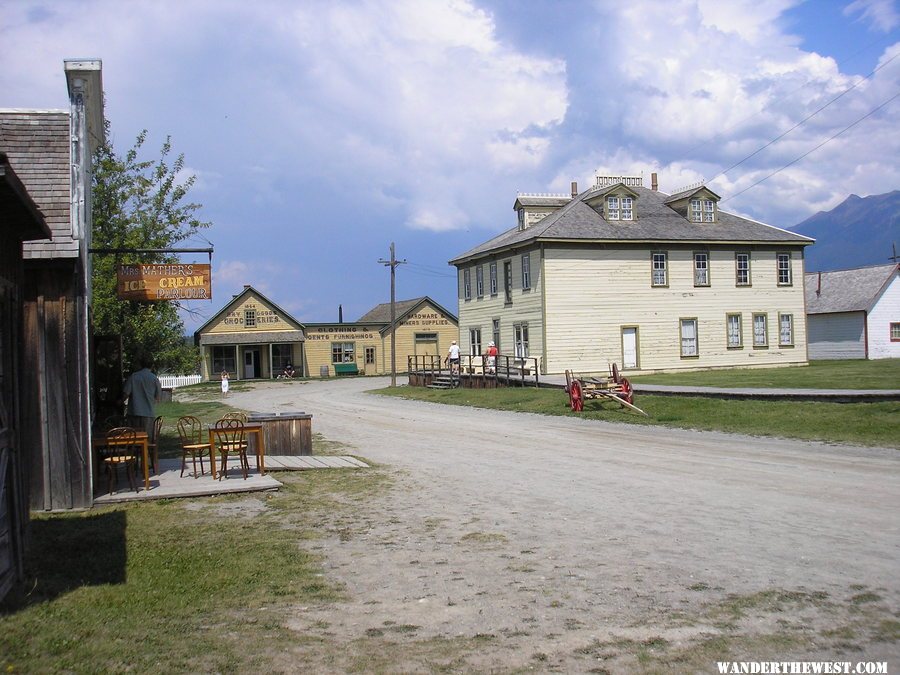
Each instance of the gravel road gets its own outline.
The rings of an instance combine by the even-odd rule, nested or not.
[[[353,537],[331,536],[311,546],[324,556],[327,577],[346,586],[350,599],[336,607],[310,607],[297,612],[293,628],[343,643],[384,634],[410,648],[394,657],[397,670],[428,670],[413,656],[417,640],[478,639],[480,647],[457,663],[462,670],[627,670],[646,661],[712,670],[718,657],[887,659],[892,670],[899,661],[900,455],[897,450],[848,447],[444,406],[364,393],[389,384],[385,377],[340,380],[261,384],[229,396],[231,405],[254,411],[305,411],[313,414],[313,431],[351,446],[351,453],[385,466],[394,478],[392,487],[356,513]]]

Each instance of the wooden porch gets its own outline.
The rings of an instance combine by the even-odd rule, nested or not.
[[[300,456],[265,456],[266,475],[259,475],[252,463],[249,477],[245,480],[236,466],[229,467],[229,477],[222,480],[214,480],[211,475],[208,460],[204,461],[206,473],[196,479],[192,476],[190,463],[181,477],[181,459],[160,459],[160,471],[150,476],[150,491],[143,489],[143,480],[137,476],[138,492],[132,490],[123,472],[119,471],[118,482],[113,495],[105,492],[106,485],[105,475],[96,485],[102,492],[94,498],[94,506],[122,502],[191,497],[209,496],[222,494],[276,490],[282,485],[272,474],[281,471],[326,469],[349,469],[368,468],[367,464],[351,456],[304,455]]]

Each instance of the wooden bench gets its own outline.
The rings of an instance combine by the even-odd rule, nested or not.
[[[360,373],[357,365],[354,361],[348,363],[337,363],[333,364],[334,370],[336,376],[345,375],[356,375]]]

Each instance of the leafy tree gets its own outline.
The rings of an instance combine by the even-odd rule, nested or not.
[[[188,200],[188,192],[195,182],[194,175],[182,181],[183,153],[171,160],[171,142],[168,136],[156,160],[140,159],[147,135],[145,130],[140,133],[131,149],[123,156],[117,155],[108,140],[97,149],[94,160],[92,210],[93,214],[93,247],[120,249],[167,249],[193,236],[211,224],[199,220],[196,215],[201,205]],[[119,300],[116,293],[116,269],[119,264],[179,263],[177,256],[163,253],[123,253],[92,255],[93,320],[96,335],[121,335],[123,346],[123,367],[131,373],[142,354],[152,355],[159,369],[177,372],[194,372],[199,362],[198,350],[185,340],[183,322],[178,314],[179,301],[136,302]]]

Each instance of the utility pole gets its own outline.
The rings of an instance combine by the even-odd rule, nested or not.
[[[390,260],[379,259],[378,263],[386,266],[390,266],[391,270],[390,312],[391,326],[391,387],[396,386],[396,357],[395,338],[396,322],[395,301],[395,269],[400,264],[405,264],[406,260],[396,260],[395,255],[395,246],[393,241],[390,246]]]

